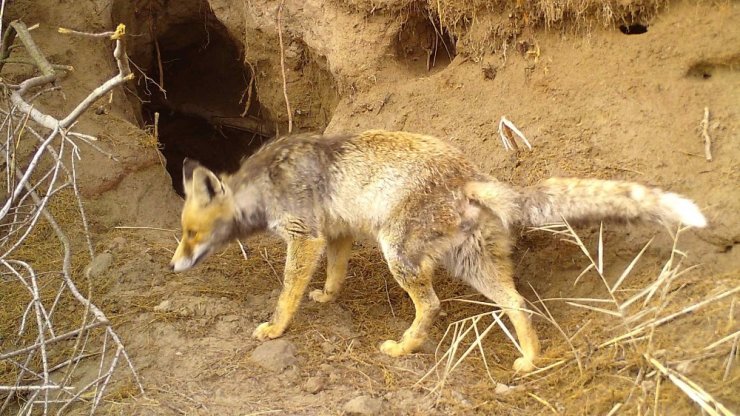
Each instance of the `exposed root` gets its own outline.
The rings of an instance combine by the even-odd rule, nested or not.
[[[285,66],[284,47],[282,32],[282,15],[284,4],[284,0],[281,0],[278,7],[277,18],[277,26],[280,49],[280,58],[283,87],[283,92],[285,101],[288,120],[288,133],[292,133],[293,122],[292,113],[287,91],[287,83]]]

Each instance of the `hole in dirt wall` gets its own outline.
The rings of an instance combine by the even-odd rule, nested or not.
[[[637,35],[647,33],[648,29],[648,26],[643,24],[637,23],[630,24],[623,24],[619,26],[619,30],[624,34],[629,35]]]
[[[437,18],[429,15],[425,10],[413,11],[401,26],[395,41],[395,51],[396,59],[412,72],[421,74],[437,72],[449,65],[456,55],[456,42],[453,36],[442,26]]]
[[[148,9],[136,9],[145,16],[129,16],[133,12],[127,2],[118,2],[114,7],[114,18],[116,11],[134,22],[141,22],[135,31],[147,38],[129,47],[131,58],[147,76],[139,78],[137,94],[141,101],[141,122],[151,128],[156,122],[159,143],[173,187],[178,194],[183,196],[182,163],[184,158],[193,158],[217,173],[232,173],[239,169],[241,160],[255,152],[273,134],[264,120],[248,66],[244,65],[242,50],[212,13],[205,1],[192,0],[173,3],[158,10],[150,3]]]

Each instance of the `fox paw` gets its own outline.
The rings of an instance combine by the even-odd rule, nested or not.
[[[272,323],[270,322],[266,322],[261,324],[253,331],[252,336],[257,339],[263,341],[276,338],[281,336],[284,330],[281,330]]]
[[[404,347],[403,343],[400,343],[393,340],[388,340],[383,342],[380,347],[380,351],[385,354],[392,357],[398,357],[409,354]]]
[[[315,302],[324,303],[332,301],[336,298],[336,295],[330,294],[321,289],[315,289],[309,293],[309,298]]]
[[[534,370],[535,366],[530,358],[526,357],[521,357],[516,359],[513,365],[513,369],[518,373],[528,373]]]

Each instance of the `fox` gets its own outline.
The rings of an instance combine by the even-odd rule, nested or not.
[[[319,303],[335,301],[345,281],[352,244],[360,237],[375,240],[394,279],[407,293],[416,309],[413,321],[398,340],[386,340],[379,345],[380,352],[395,357],[416,353],[427,339],[429,331],[441,308],[431,278],[439,265],[451,275],[466,282],[503,311],[514,328],[522,353],[514,360],[513,371],[524,373],[534,371],[541,347],[531,321],[533,315],[515,286],[511,256],[513,227],[543,226],[565,220],[577,225],[604,221],[678,223],[702,229],[708,222],[694,201],[678,194],[632,182],[581,178],[550,178],[531,186],[518,187],[496,180],[473,165],[456,146],[434,136],[400,131],[370,130],[351,134],[294,133],[276,138],[245,159],[236,173],[218,175],[193,159],[185,158],[182,169],[185,198],[181,215],[182,237],[169,265],[175,273],[191,269],[233,241],[267,231],[280,237],[287,245],[283,286],[270,321],[259,324],[251,336],[262,341],[282,336],[296,313],[323,254],[327,257],[324,287],[308,292],[308,298]]]

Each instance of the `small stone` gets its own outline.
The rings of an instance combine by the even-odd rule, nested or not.
[[[335,352],[336,351],[336,347],[330,342],[323,342],[321,345],[321,347],[324,353],[327,354],[331,354]]]
[[[110,245],[109,244],[110,249],[118,251],[119,250],[123,249],[127,244],[127,240],[123,237],[117,237],[112,240],[112,241]]]
[[[653,380],[644,380],[642,383],[642,388],[646,391],[651,391],[655,388],[656,384],[657,383]]]
[[[164,300],[158,305],[152,309],[156,312],[167,312],[171,310],[172,304],[171,300]]]
[[[323,377],[315,376],[307,379],[304,385],[304,390],[311,394],[316,394],[324,390],[325,386],[325,381]]]
[[[90,278],[94,278],[98,277],[104,273],[109,269],[113,262],[113,258],[112,254],[108,253],[101,253],[94,257],[91,263],[86,267],[86,273]]]
[[[512,389],[511,387],[505,384],[501,383],[497,383],[494,392],[498,395],[505,395],[510,393]]]
[[[251,360],[260,366],[270,371],[281,372],[286,368],[298,362],[295,356],[296,350],[295,346],[289,341],[282,339],[277,339],[264,342],[253,351],[251,355]]]
[[[350,415],[376,415],[381,413],[383,406],[382,400],[368,396],[360,396],[351,400],[344,405],[343,410]]]
[[[685,374],[690,373],[691,369],[691,363],[688,361],[683,361],[679,363],[678,363],[675,368],[680,373]]]
[[[512,386],[501,383],[497,383],[496,387],[495,388],[495,393],[501,395],[505,395],[516,392],[524,390],[524,386]]]
[[[223,322],[231,323],[229,322],[236,322],[240,320],[240,317],[237,315],[225,315],[221,318]]]
[[[461,393],[457,391],[452,391],[452,396],[464,407],[472,407],[472,405],[470,401]]]
[[[297,385],[300,378],[300,373],[296,367],[292,366],[284,371],[279,377],[285,386],[290,387]]]
[[[248,294],[245,299],[245,304],[246,306],[251,308],[262,305],[265,303],[264,297],[263,296],[259,296],[252,294]]]

